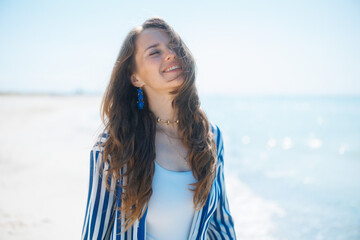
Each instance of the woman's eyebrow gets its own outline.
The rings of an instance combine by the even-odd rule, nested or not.
[[[146,48],[144,52],[146,52],[148,49],[156,47],[160,45],[160,43],[156,43],[152,45],[150,45],[150,46]],[[172,44],[171,43],[171,41],[169,41],[168,45]]]
[[[159,43],[158,43],[151,45],[145,49],[145,53],[148,49],[153,48],[159,46]]]

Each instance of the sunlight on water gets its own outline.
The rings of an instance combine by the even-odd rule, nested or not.
[[[272,138],[270,138],[267,143],[268,148],[271,148],[275,147],[277,143],[276,139]]]
[[[308,140],[307,144],[310,148],[315,149],[320,148],[322,145],[322,140],[315,138],[311,138],[313,139]]]
[[[348,147],[346,144],[342,144],[339,149],[339,154],[342,155],[346,152],[344,151],[347,151]]]
[[[290,149],[292,146],[292,139],[289,137],[285,137],[283,140],[282,144],[282,148],[285,150]]]

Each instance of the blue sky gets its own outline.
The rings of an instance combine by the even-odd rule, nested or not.
[[[360,94],[360,1],[354,1],[217,1],[181,1],[177,3],[166,1],[90,1],[0,1],[0,91],[41,92],[73,92],[77,90],[102,93],[108,83],[112,68],[124,37],[132,27],[139,25],[149,17],[160,16],[172,25],[192,51],[197,64],[197,85],[201,94],[237,94],[241,95],[264,94]]]

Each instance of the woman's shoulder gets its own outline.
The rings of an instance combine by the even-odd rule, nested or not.
[[[97,133],[97,135],[96,140],[91,150],[91,161],[94,163],[92,163],[96,169],[99,169],[100,172],[98,173],[103,173],[100,170],[107,169],[109,166],[110,155],[109,154],[106,158],[106,161],[103,161],[103,156],[106,142],[109,137],[109,136],[108,132],[104,131]]]
[[[110,135],[109,135],[108,131],[104,130],[102,132],[98,134],[94,145],[93,146],[93,150],[102,151],[104,150],[104,145],[108,139]]]
[[[217,148],[218,156],[223,150],[223,140],[222,133],[218,125],[212,122],[210,122],[211,130],[213,134],[213,138],[216,144]]]
[[[220,141],[222,137],[222,133],[218,125],[212,122],[210,122],[211,131],[212,131],[214,139],[217,144],[217,146]]]

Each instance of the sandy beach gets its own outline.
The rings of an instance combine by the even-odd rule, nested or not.
[[[97,96],[54,96],[0,95],[0,128],[1,132],[0,147],[0,239],[14,240],[41,239],[80,239],[88,188],[89,166],[89,156],[91,148],[101,128],[99,109],[101,97]],[[275,216],[285,216],[286,212],[276,204],[257,197],[250,188],[233,176],[227,175],[226,177],[230,208],[234,217],[238,238],[262,240],[271,240],[276,227],[271,220]]]

